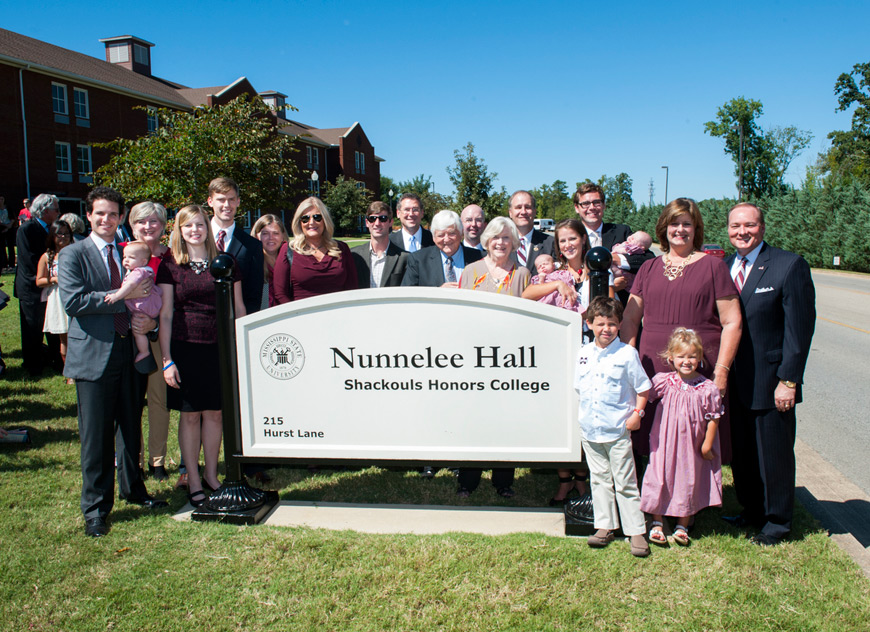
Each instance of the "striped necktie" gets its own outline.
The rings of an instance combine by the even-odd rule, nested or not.
[[[517,256],[518,260],[521,265],[525,266],[527,261],[527,257],[525,240],[521,238],[520,243],[517,252]]]
[[[219,252],[225,252],[225,244],[226,230],[219,230],[218,237],[216,245]]]
[[[737,273],[735,280],[735,284],[738,290],[738,293],[741,293],[745,282],[746,273],[746,269],[748,261],[746,257],[741,257],[741,262],[739,267]]]
[[[114,250],[113,244],[107,244],[107,257],[110,276],[110,285],[111,289],[116,290],[121,287],[121,276],[113,254]],[[127,335],[129,328],[129,317],[127,311],[113,313],[114,327],[117,333],[122,336]]]

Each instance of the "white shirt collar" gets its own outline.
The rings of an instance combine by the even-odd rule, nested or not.
[[[211,225],[214,239],[217,241],[219,231],[225,231],[225,243],[228,245],[232,238],[236,225],[234,221],[228,228],[224,228],[220,226],[212,218]]]

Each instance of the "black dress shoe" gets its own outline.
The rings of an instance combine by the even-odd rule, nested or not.
[[[435,475],[435,471],[433,467],[429,466],[424,466],[420,472],[420,476],[425,479],[432,479]]]
[[[750,538],[750,542],[759,546],[768,547],[774,546],[778,545],[781,541],[779,538],[760,532]]]
[[[109,527],[105,519],[101,518],[92,518],[86,520],[85,529],[85,535],[89,537],[96,538],[108,535]]]
[[[146,494],[123,498],[128,503],[138,505],[148,509],[156,509],[168,507],[168,503],[163,500],[156,499],[148,494]]]

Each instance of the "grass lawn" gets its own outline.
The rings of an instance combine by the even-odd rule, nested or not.
[[[654,549],[651,558],[634,560],[623,541],[596,552],[582,540],[526,534],[494,537],[456,533],[432,536],[383,536],[309,529],[174,522],[170,514],[184,506],[187,497],[168,483],[146,482],[151,492],[170,501],[171,511],[154,514],[119,501],[111,515],[111,534],[95,541],[85,537],[79,505],[80,477],[75,390],[54,373],[33,382],[21,372],[16,301],[0,313],[0,339],[9,371],[0,381],[0,426],[31,428],[35,441],[29,446],[0,444],[0,599],[5,605],[0,630],[490,630],[870,630],[870,584],[855,564],[831,542],[808,513],[798,507],[793,540],[772,550],[757,548],[719,520],[720,510],[709,510],[699,515],[691,548]],[[557,485],[553,472],[519,470],[514,501],[500,500],[485,482],[470,500],[456,502],[454,477],[443,471],[433,481],[421,481],[415,474],[377,469],[309,474],[306,470],[283,468],[270,470],[282,499],[516,506],[543,506]],[[737,506],[726,467],[726,512],[734,512]],[[178,458],[177,441],[170,435],[171,476]],[[11,294],[12,276],[3,275],[4,289]]]

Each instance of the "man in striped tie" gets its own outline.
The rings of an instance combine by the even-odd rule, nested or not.
[[[728,219],[729,238],[737,252],[726,260],[740,295],[744,330],[729,377],[733,455],[732,468],[736,492],[743,509],[739,515],[722,518],[737,527],[754,527],[761,530],[751,538],[756,545],[769,546],[777,544],[790,533],[795,489],[795,464],[794,447],[796,428],[795,405],[801,401],[801,385],[813,335],[815,320],[815,293],[809,266],[801,256],[771,246],[763,240],[765,229],[764,215],[757,206],[743,203],[731,208]]]
[[[516,252],[517,262],[535,274],[534,260],[540,254],[548,254],[555,257],[554,242],[554,237],[534,228],[534,220],[536,216],[536,202],[534,197],[529,191],[519,190],[512,194],[509,204],[509,216],[516,226],[520,236],[520,244]]]

